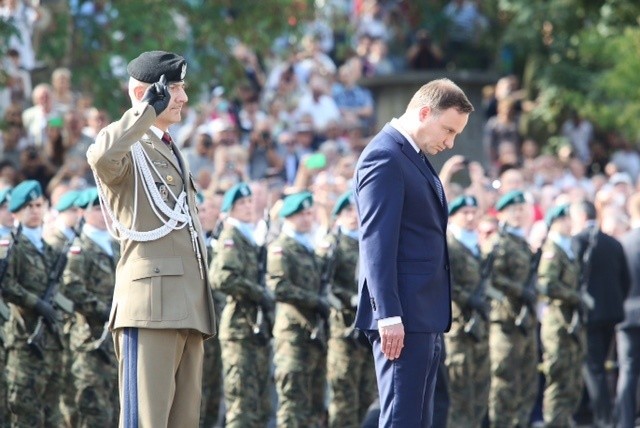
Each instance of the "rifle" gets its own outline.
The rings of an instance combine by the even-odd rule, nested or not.
[[[597,241],[598,228],[594,225],[590,231],[587,246],[583,254],[582,261],[583,266],[580,272],[579,282],[581,299],[583,295],[588,294],[587,287],[591,269],[591,257]],[[580,342],[580,337],[579,332],[586,319],[586,309],[592,309],[587,307],[581,302],[573,311],[571,320],[567,330],[571,337]]]
[[[329,299],[332,307],[341,309],[342,305],[340,301],[334,296],[331,300],[331,286],[336,266],[338,249],[341,238],[341,231],[338,227],[335,240],[328,249],[327,253],[321,274],[319,297]],[[318,313],[316,316],[316,323],[310,335],[311,340],[317,342],[325,350],[328,337],[328,319]]]
[[[2,290],[1,285],[8,269],[10,258],[12,254],[14,246],[21,233],[22,229],[22,225],[20,223],[15,233],[13,231],[11,234],[11,240],[9,245],[5,256],[0,262],[0,316],[4,321],[8,321],[10,317],[10,310],[8,306],[4,300],[1,295]]]
[[[529,273],[525,285],[525,289],[529,289],[536,293],[537,276],[537,272],[541,259],[542,253],[542,249],[546,240],[546,237],[542,242],[532,258]],[[518,315],[515,320],[515,324],[519,329],[522,334],[526,336],[529,333],[525,327],[525,322],[528,318],[530,312],[535,313],[536,309],[534,304],[531,302],[523,302]]]
[[[252,326],[253,332],[259,339],[263,343],[267,343],[272,336],[272,329],[274,322],[271,308],[265,307],[261,304],[257,304],[257,308],[255,321]],[[265,229],[264,240],[259,247],[258,254],[258,274],[257,279],[259,286],[266,291],[267,254],[267,238],[270,227],[270,219],[269,210],[265,207],[263,219],[265,223]]]
[[[493,299],[500,300],[504,299],[504,295],[499,291],[492,288],[488,291],[490,288],[488,284],[495,258],[495,251],[491,251],[481,265],[481,275],[479,283],[473,293],[474,296],[484,299],[490,294]],[[478,317],[482,318],[485,322],[488,320],[488,314],[474,309],[471,317],[464,326],[464,332],[470,335],[474,341],[479,342],[482,340],[482,335],[480,329],[480,323]]]
[[[60,281],[63,272],[67,262],[67,254],[75,239],[79,236],[79,232],[84,224],[83,216],[80,220],[77,228],[73,228],[74,236],[68,239],[62,249],[61,252],[49,273],[47,287],[42,297],[43,300],[57,307],[70,314],[74,313],[73,302],[59,293]],[[43,316],[39,316],[34,330],[27,340],[27,344],[32,351],[40,358],[44,358],[44,328],[45,322]],[[56,324],[46,324],[59,346],[63,349],[64,345],[61,331]]]

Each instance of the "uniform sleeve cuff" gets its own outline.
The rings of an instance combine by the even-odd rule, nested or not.
[[[399,316],[393,316],[395,317],[391,317],[378,320],[378,329],[383,328],[381,327],[386,327],[397,324],[401,324],[402,322],[401,317]]]

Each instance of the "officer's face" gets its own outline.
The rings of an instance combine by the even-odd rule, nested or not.
[[[79,209],[74,207],[72,207],[59,214],[59,215],[63,220],[65,226],[69,228],[73,227],[77,224],[79,217]]]
[[[339,214],[337,223],[341,226],[345,227],[348,231],[349,230],[353,231],[358,229],[358,223],[357,212],[354,206],[351,204],[344,208]]]
[[[428,107],[423,107],[418,114],[420,123],[416,133],[416,143],[422,151],[430,155],[434,155],[442,151],[453,147],[455,137],[461,133],[467,124],[469,113],[459,113],[455,108],[450,108],[438,114]]]
[[[106,230],[106,224],[99,204],[91,207],[85,210],[84,214],[86,223],[95,227],[101,230]]]
[[[509,206],[502,210],[499,214],[500,219],[505,222],[509,226],[518,228],[524,226],[528,214],[527,210],[528,208],[526,204],[514,204]]]
[[[237,200],[234,204],[230,212],[231,217],[235,218],[242,222],[248,223],[252,221],[253,213],[253,200],[252,196],[248,196]]]
[[[451,223],[455,225],[460,228],[471,231],[471,230],[475,230],[478,210],[476,207],[463,207],[454,213],[450,218]]]
[[[26,205],[15,214],[19,221],[22,225],[30,228],[34,228],[42,226],[45,211],[46,209],[45,201],[43,197],[39,197]]]
[[[286,220],[290,223],[295,231],[299,233],[306,233],[312,230],[313,223],[314,219],[314,215],[312,209],[308,208],[293,215],[288,217]]]
[[[172,82],[167,84],[171,97],[168,107],[164,110],[156,120],[159,128],[162,129],[168,128],[168,126],[177,123],[181,122],[181,113],[183,106],[187,103],[188,99],[185,89],[185,82]]]
[[[569,216],[564,216],[554,221],[553,228],[554,231],[563,236],[571,236],[571,228],[572,224]]]

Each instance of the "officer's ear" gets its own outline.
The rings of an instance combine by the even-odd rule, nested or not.
[[[141,101],[147,88],[150,85],[147,85],[141,84],[134,87],[133,92],[136,101]]]

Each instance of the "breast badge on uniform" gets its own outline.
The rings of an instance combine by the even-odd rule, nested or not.
[[[156,182],[156,186],[158,187],[158,190],[163,201],[166,202],[168,201],[169,195],[169,191],[167,187],[164,183],[160,183]]]

